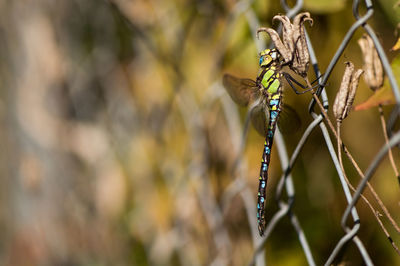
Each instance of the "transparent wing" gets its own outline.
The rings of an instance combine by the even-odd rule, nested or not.
[[[238,104],[242,106],[246,106],[257,97],[258,93],[258,88],[256,82],[250,79],[244,79],[238,78],[228,74],[223,75],[223,84],[228,93],[233,100]]]
[[[289,105],[283,104],[282,110],[279,116],[278,121],[278,126],[282,134],[288,134],[296,132],[300,128],[301,124],[300,118],[295,110],[291,107]],[[250,118],[253,126],[259,134],[265,137],[267,130],[269,118],[269,114],[268,107],[264,104],[259,104],[252,109]]]
[[[295,110],[287,104],[283,104],[282,111],[281,110],[280,116],[278,120],[278,126],[282,134],[288,134],[296,132],[300,128],[301,124],[301,120],[299,116]]]
[[[253,108],[251,112],[250,119],[254,127],[259,134],[265,137],[266,135],[268,124],[269,117],[268,116],[268,109],[266,105],[261,103],[260,103]]]

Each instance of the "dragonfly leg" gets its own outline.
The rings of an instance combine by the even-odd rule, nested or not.
[[[314,86],[310,88],[304,85],[299,82],[288,73],[284,72],[282,72],[283,75],[296,94],[303,94],[310,91],[319,86],[319,84],[317,84]],[[295,84],[303,89],[304,89],[304,91],[300,91],[297,89],[296,88],[293,83],[295,83]],[[320,77],[311,83],[311,84],[315,83]]]
[[[323,77],[323,74],[322,74],[318,76],[315,80],[311,82],[311,85],[315,83],[322,77]],[[316,88],[321,85],[317,84],[314,86],[312,87],[314,88]]]

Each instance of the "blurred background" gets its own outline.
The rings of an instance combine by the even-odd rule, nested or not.
[[[284,11],[278,1],[160,0],[4,1],[0,2],[0,96],[1,141],[0,194],[0,265],[247,265],[253,258],[255,245],[260,239],[253,238],[260,161],[264,140],[251,128],[241,154],[240,143],[246,109],[237,107],[222,88],[221,78],[224,73],[255,79],[258,69],[258,49],[271,41],[265,36],[256,41],[255,32],[259,25],[276,28],[279,24],[271,21],[273,16]],[[324,263],[344,233],[340,225],[346,202],[337,174],[320,131],[316,130],[308,140],[293,170],[296,198],[293,208],[305,233],[317,264]],[[305,0],[302,10],[310,12],[315,24],[306,27],[323,73],[354,20],[351,0]],[[343,123],[342,134],[343,140],[364,172],[384,142],[377,107],[352,113]],[[306,259],[295,231],[287,218],[283,218],[275,228],[265,246],[265,260],[271,265],[307,265]],[[387,239],[369,208],[361,200],[357,206],[361,220],[360,238],[376,265],[400,265],[400,258]],[[398,53],[389,50],[395,44],[400,10],[394,1],[374,1],[374,15],[368,22],[378,35],[390,62]],[[400,222],[399,185],[389,161],[386,157],[372,179],[371,183],[396,221]],[[357,68],[362,68],[362,54],[357,42],[364,32],[359,29],[341,57],[328,81],[327,94],[332,103],[339,87],[345,62],[351,60]],[[300,114],[303,125],[299,131],[283,137],[290,155],[307,125],[312,121],[307,109],[311,94],[297,96],[289,88],[284,99]],[[278,209],[273,198],[282,171],[275,147],[272,154],[266,214],[267,222]],[[338,261],[342,265],[362,265],[362,258],[351,242]],[[362,103],[373,94],[362,80],[354,103]],[[348,160],[344,159],[346,172],[355,186],[360,178]],[[400,244],[400,235],[383,219],[394,242]],[[242,158],[240,175],[234,165],[239,154]],[[400,160],[398,148],[394,153],[397,166]],[[393,106],[384,106],[386,118]]]

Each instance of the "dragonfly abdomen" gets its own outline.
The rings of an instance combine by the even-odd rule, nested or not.
[[[266,186],[268,178],[268,170],[270,163],[270,157],[273,141],[273,140],[278,118],[281,110],[281,100],[282,96],[280,92],[280,88],[278,88],[276,93],[268,96],[269,114],[269,120],[267,129],[266,134],[266,138],[264,144],[264,148],[261,163],[260,174],[259,179],[258,198],[257,211],[258,229],[261,236],[263,236],[265,228],[265,223],[264,206],[266,198]]]

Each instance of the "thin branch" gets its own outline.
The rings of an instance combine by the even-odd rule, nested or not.
[[[383,133],[385,140],[385,144],[386,142],[387,146],[389,141],[387,131],[385,118],[384,117],[382,105],[379,105],[378,108],[380,114],[380,118],[382,126]],[[393,156],[392,149],[389,149],[388,153],[389,159],[396,176],[398,180],[400,182],[400,177],[399,172],[395,163]]]
[[[400,255],[400,251],[394,242],[389,233],[383,224],[380,218],[381,214],[377,211],[374,208],[364,195],[361,194],[361,196],[364,201],[369,207],[372,213],[373,213],[377,220],[380,226],[388,239],[390,243],[398,254]],[[352,185],[346,175],[344,169],[341,151],[342,143],[340,136],[340,130],[341,122],[337,121],[337,131],[339,138],[337,138],[337,145],[339,161],[346,182],[354,193],[356,192],[355,188]]]
[[[399,234],[400,234],[400,229],[399,227],[379,197],[376,192],[370,184],[371,183],[367,182],[368,187],[372,193],[376,201],[382,209],[384,213],[387,217],[392,225]],[[325,110],[322,105],[322,104],[316,94],[312,94],[314,99],[320,108],[321,111],[331,130],[335,136],[337,139],[338,137],[337,133],[332,124]],[[364,174],[363,173],[358,165],[345,145],[342,143],[343,150],[346,154],[355,168],[362,179],[364,178]]]

